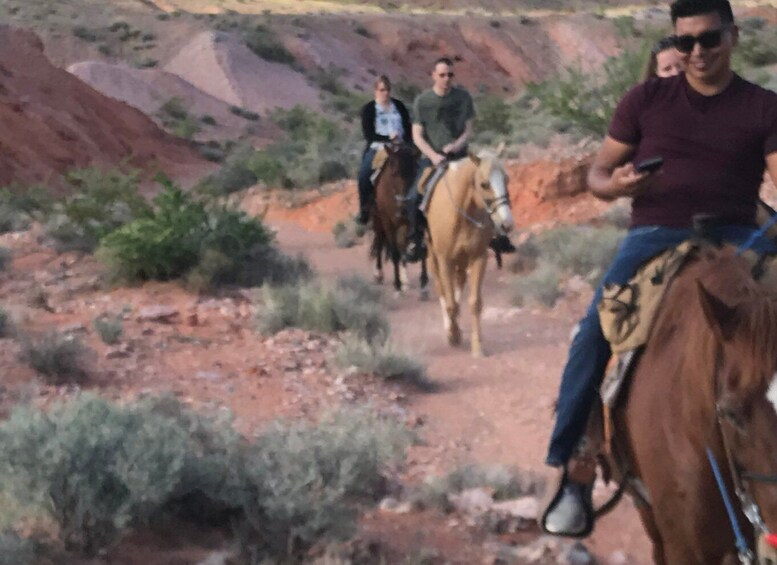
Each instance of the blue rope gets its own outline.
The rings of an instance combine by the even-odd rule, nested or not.
[[[752,246],[758,238],[765,234],[768,230],[770,228],[777,223],[777,214],[774,214],[767,222],[750,236],[737,250],[736,254],[741,255],[745,251],[751,248]]]
[[[706,451],[710,463],[728,515],[735,535],[737,549],[740,555],[749,554],[749,547],[745,538],[741,530],[732,504],[717,462],[714,455],[708,447]]]

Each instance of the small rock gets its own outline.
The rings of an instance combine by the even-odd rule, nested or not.
[[[488,512],[493,507],[493,499],[491,494],[482,488],[474,488],[465,490],[458,494],[449,497],[451,503],[457,510],[463,514],[474,517],[480,516]]]
[[[506,515],[527,520],[536,520],[539,512],[539,503],[537,499],[531,496],[527,496],[516,499],[497,502],[493,504],[493,510]]]
[[[180,314],[178,309],[172,307],[161,305],[154,305],[142,308],[137,316],[137,320],[143,322],[153,322],[170,324],[176,322]]]
[[[219,380],[221,377],[219,373],[211,371],[198,371],[195,375],[197,379],[211,380],[211,381],[215,380]]]
[[[576,542],[559,555],[556,561],[559,565],[595,565],[596,561],[594,557],[582,543]]]
[[[59,330],[63,333],[86,333],[87,329],[85,325],[79,322],[73,322],[71,323],[65,324],[59,327]]]
[[[111,359],[126,358],[130,356],[129,352],[123,349],[112,349],[105,354],[105,359]]]

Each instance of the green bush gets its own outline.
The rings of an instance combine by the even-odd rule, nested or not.
[[[46,187],[40,185],[24,186],[16,184],[0,189],[0,233],[25,230],[33,219],[39,220],[51,210],[53,198]]]
[[[238,106],[230,106],[230,111],[234,114],[247,120],[252,121],[258,121],[260,117],[258,113],[242,108]]]
[[[109,266],[113,279],[121,281],[154,280],[169,280],[187,276],[201,269],[200,274],[208,273],[212,284],[252,284],[255,277],[280,278],[275,269],[288,266],[298,271],[305,270],[292,260],[278,260],[266,266],[256,264],[271,257],[273,252],[266,249],[272,241],[272,235],[258,219],[248,216],[244,212],[221,205],[209,205],[162,178],[165,188],[154,200],[154,210],[145,217],[125,226],[102,239],[99,256]]]
[[[475,131],[480,132],[488,132],[500,135],[509,135],[512,131],[510,106],[501,98],[495,95],[484,95],[479,97],[476,101],[477,112],[475,120]]]
[[[356,223],[352,221],[350,222],[339,221],[332,227],[332,233],[334,237],[336,247],[341,248],[349,248],[354,246],[358,241],[359,236],[356,227]]]
[[[0,533],[0,565],[31,565],[35,562],[36,556],[36,548],[33,541],[21,538],[15,531],[4,531]]]
[[[73,35],[78,38],[88,42],[94,42],[98,40],[98,36],[95,31],[88,28],[84,26],[75,26],[72,31]]]
[[[17,501],[40,507],[54,519],[66,548],[91,556],[116,542],[126,528],[142,525],[170,515],[199,524],[235,528],[248,561],[290,559],[319,541],[343,538],[354,530],[357,509],[382,497],[387,467],[401,458],[410,437],[399,425],[380,418],[366,410],[346,410],[317,424],[272,424],[255,443],[241,439],[232,427],[230,418],[215,420],[196,414],[171,397],[149,398],[124,407],[90,395],[81,395],[66,403],[56,404],[46,411],[27,407],[17,408],[0,427],[0,487]]]
[[[260,331],[270,333],[275,333],[287,327],[298,327],[313,331],[330,332],[350,331],[369,342],[382,341],[388,335],[389,327],[381,303],[365,291],[366,284],[357,286],[352,279],[345,279],[333,285],[314,280],[301,285],[292,286],[264,287],[262,305],[257,314],[257,319]]]
[[[25,407],[16,409],[8,420],[0,426],[0,463],[2,488],[24,503],[40,505],[59,525],[59,536],[67,548],[90,556],[113,543],[124,528],[144,522],[153,516],[177,494],[188,492],[190,487],[182,482],[182,478],[193,479],[192,487],[202,486],[195,473],[187,472],[198,452],[196,429],[184,427],[175,417],[164,413],[164,405],[157,400],[147,400],[132,406],[123,407],[89,395],[83,395],[67,403],[56,404],[47,412]],[[215,480],[224,481],[226,472],[222,472]],[[197,472],[208,472],[207,467]]]
[[[6,247],[0,247],[0,271],[4,271],[8,269],[11,265],[13,258],[13,253],[11,249]]]
[[[591,226],[561,226],[542,233],[537,236],[536,243],[539,248],[539,254],[541,258],[555,265],[564,271],[584,277],[594,284],[604,272],[610,263],[624,234],[624,230],[609,226],[599,228]]]
[[[261,24],[257,24],[254,29],[244,33],[244,40],[251,51],[258,56],[266,60],[285,64],[292,65],[296,62],[294,55],[290,52],[286,48],[275,32],[268,27]]]
[[[73,189],[73,194],[55,205],[47,223],[47,230],[50,236],[54,238],[60,250],[74,249],[90,252],[96,248],[101,238],[122,226],[148,214],[149,206],[138,191],[139,177],[137,173],[124,174],[116,170],[106,171],[95,168],[86,168],[71,171],[64,177]]]
[[[25,339],[21,353],[21,359],[38,372],[48,384],[58,385],[83,382],[88,378],[87,359],[89,351],[80,341],[73,336],[52,331],[41,336]]]
[[[579,67],[567,68],[564,76],[527,86],[527,92],[533,98],[551,115],[561,120],[570,122],[586,134],[600,136],[605,133],[618,102],[629,89],[639,82],[644,63],[647,58],[649,46],[646,44],[641,50],[625,51],[619,56],[609,58],[604,64],[601,72],[584,71]]]
[[[255,176],[257,180],[272,186],[280,186],[285,178],[285,168],[283,163],[278,156],[269,151],[256,151],[250,158],[248,162],[248,167]]]
[[[0,308],[0,337],[8,337],[12,332],[13,328],[12,321],[9,314],[7,310],[3,308]]]
[[[241,532],[241,543],[244,553],[258,562],[263,558],[299,558],[306,549],[323,539],[345,539],[354,534],[358,507],[375,502],[385,493],[384,473],[386,466],[401,459],[410,439],[407,433],[397,424],[384,420],[368,410],[345,410],[314,425],[289,423],[272,425],[258,440],[241,469],[245,484],[249,485],[243,508],[246,519]]]
[[[399,349],[390,341],[372,343],[362,338],[346,335],[335,353],[335,361],[342,368],[356,367],[360,371],[373,374],[387,380],[399,380],[412,385],[422,390],[432,390],[432,383],[428,378],[424,364],[419,360]]]
[[[119,342],[123,331],[123,321],[121,317],[98,317],[93,320],[93,327],[103,342],[108,345],[113,345]]]
[[[338,161],[328,160],[322,163],[319,167],[318,174],[318,182],[321,183],[333,182],[339,180],[349,177],[349,172],[345,165]]]
[[[512,305],[523,306],[529,301],[536,301],[551,308],[563,293],[560,289],[561,273],[557,266],[548,262],[540,261],[535,270],[526,275],[518,276],[512,283],[510,291]]]

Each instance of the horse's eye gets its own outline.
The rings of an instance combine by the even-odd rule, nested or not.
[[[485,181],[484,181],[482,182],[481,183],[481,188],[485,189],[489,188],[489,182]]]

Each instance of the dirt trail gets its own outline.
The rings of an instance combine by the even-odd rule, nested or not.
[[[497,270],[491,261],[485,281],[484,342],[488,355],[485,359],[472,360],[466,348],[451,349],[444,339],[439,304],[435,298],[427,302],[418,302],[417,268],[410,268],[410,275],[415,287],[397,299],[386,286],[394,339],[420,355],[427,363],[431,378],[441,386],[441,390],[431,394],[419,394],[411,400],[412,408],[426,419],[424,437],[428,446],[412,454],[419,475],[438,474],[464,462],[504,464],[542,473],[547,472],[542,463],[552,421],[551,412],[567,347],[569,330],[582,312],[590,295],[587,291],[553,309],[511,308],[506,293],[511,273]],[[372,268],[367,259],[367,246],[363,244],[350,249],[336,249],[330,234],[307,232],[295,224],[275,222],[281,247],[288,252],[303,252],[323,276],[332,277],[355,272],[369,278]],[[597,556],[605,558],[618,549],[625,551],[635,564],[649,564],[649,545],[630,501],[624,501],[613,514],[602,520],[593,537],[585,542]],[[467,336],[469,315],[464,313],[464,331]]]

